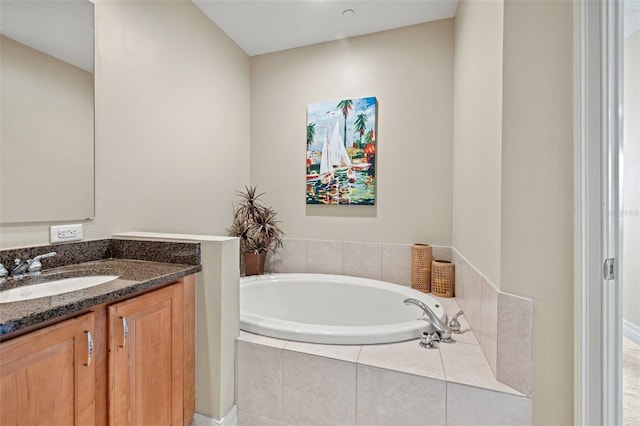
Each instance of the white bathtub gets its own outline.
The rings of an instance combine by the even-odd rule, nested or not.
[[[314,343],[335,344],[374,344],[395,342],[417,338],[425,327],[422,310],[416,306],[402,303],[408,298],[416,298],[428,305],[441,320],[445,321],[445,312],[441,304],[433,297],[410,288],[375,280],[345,276],[318,274],[271,274],[240,278],[240,328],[245,331],[282,339]]]

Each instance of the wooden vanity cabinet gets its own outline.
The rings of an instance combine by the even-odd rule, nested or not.
[[[195,275],[189,275],[177,283],[106,307],[107,349],[107,396],[108,424],[112,426],[129,425],[189,425],[193,418],[195,410]]]
[[[0,344],[0,425],[93,425],[95,421],[95,365],[93,358],[94,313],[89,313],[79,317],[55,324]]]
[[[0,425],[163,425],[187,425],[192,421],[195,410],[195,275],[190,275],[172,284],[114,304],[96,306],[91,312],[0,343]],[[88,349],[91,335],[93,350]]]
[[[175,284],[108,307],[109,341],[109,411],[110,425],[179,425],[183,422],[184,327],[182,303],[182,285]]]

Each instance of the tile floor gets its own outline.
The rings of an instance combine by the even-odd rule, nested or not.
[[[635,426],[640,425],[640,346],[629,339],[625,337],[623,340],[623,422],[624,426]]]

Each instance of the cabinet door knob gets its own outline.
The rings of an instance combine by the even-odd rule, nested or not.
[[[127,347],[126,346],[128,334],[128,327],[127,322],[125,317],[121,317],[122,321],[123,338],[123,342],[121,346],[123,348]]]
[[[92,335],[90,331],[86,331],[87,335],[87,362],[86,360],[85,366],[89,366],[92,360],[93,354],[93,342]]]

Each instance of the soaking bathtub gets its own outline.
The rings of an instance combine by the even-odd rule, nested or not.
[[[376,280],[338,275],[290,273],[242,277],[240,281],[240,328],[245,331],[286,340],[327,344],[350,344],[355,345],[389,343],[418,338],[426,326],[422,310],[416,306],[402,303],[408,298],[419,299],[430,307],[437,317],[444,321],[446,316],[443,306],[432,296],[407,287]]]

